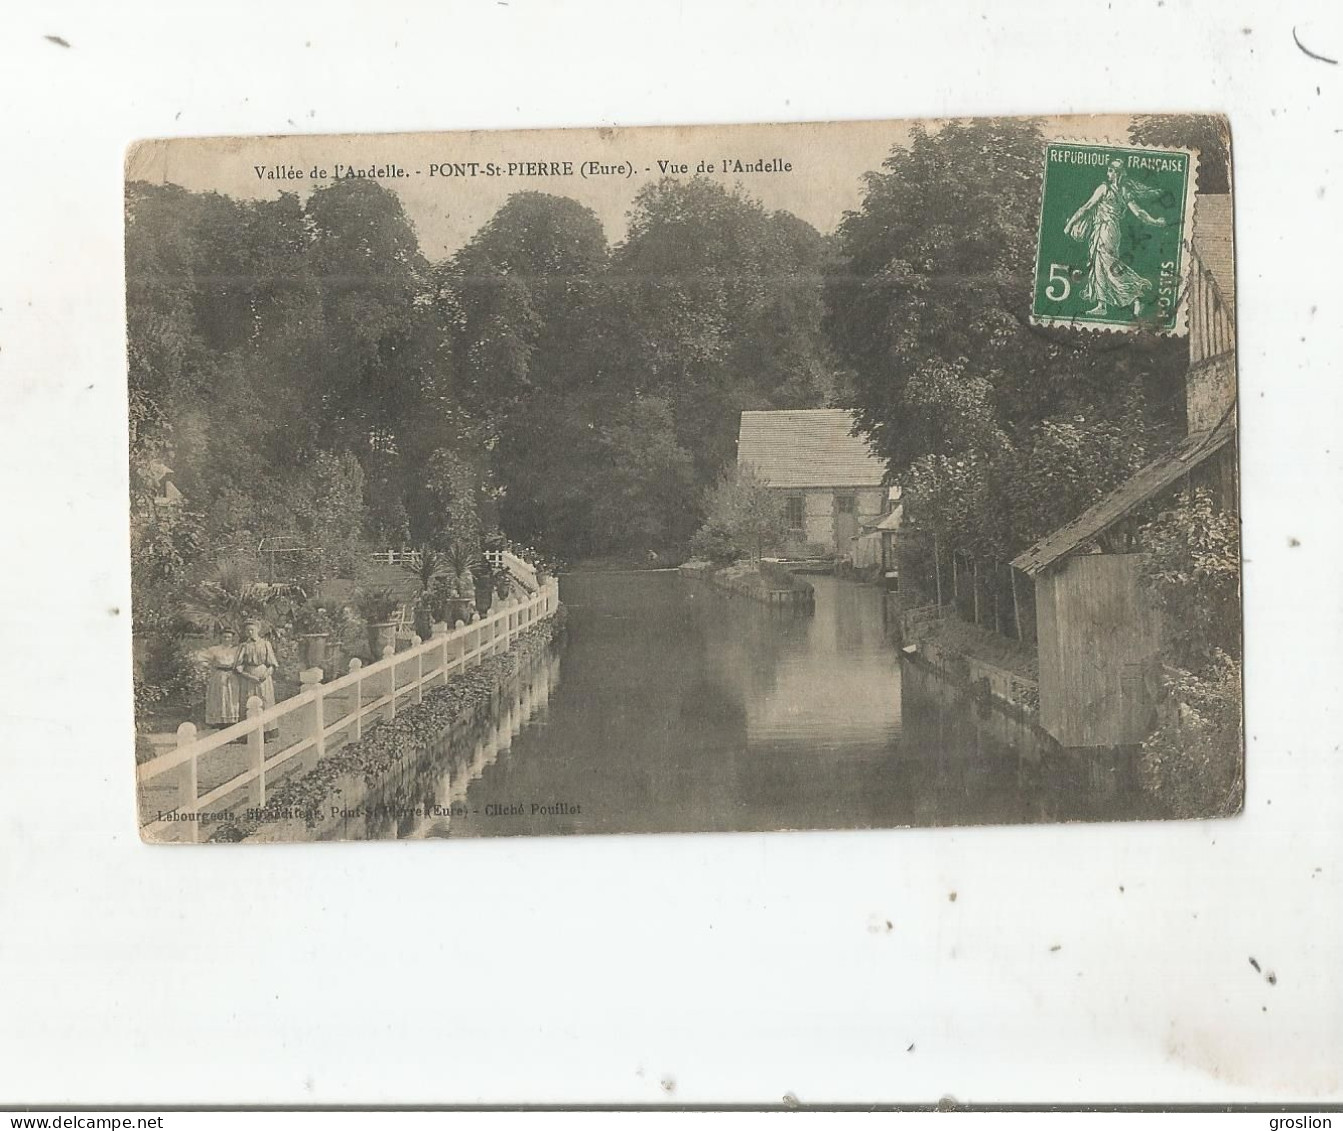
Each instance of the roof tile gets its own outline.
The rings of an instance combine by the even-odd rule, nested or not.
[[[773,486],[789,488],[824,487],[873,487],[882,485],[886,472],[885,464],[872,453],[865,440],[851,434],[856,419],[850,410],[834,409],[742,411],[738,447],[738,465],[749,464]]]

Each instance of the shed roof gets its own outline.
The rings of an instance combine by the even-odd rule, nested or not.
[[[896,507],[876,524],[876,529],[884,531],[891,531],[898,530],[903,522],[903,504],[897,503]]]
[[[750,464],[772,486],[788,488],[825,487],[874,487],[883,484],[885,464],[873,454],[865,441],[851,434],[855,418],[851,410],[835,409],[742,411],[738,444],[738,465]]]
[[[1097,537],[1137,507],[1161,492],[1218,451],[1231,439],[1235,430],[1235,414],[1230,412],[1214,429],[1191,433],[1172,450],[1148,464],[1124,483],[1073,520],[1059,528],[1014,559],[1011,565],[1029,575],[1035,575]]]
[[[1234,238],[1232,197],[1228,194],[1198,195],[1195,203],[1194,230],[1192,240],[1194,252],[1211,274],[1223,300],[1229,311],[1235,312]]]

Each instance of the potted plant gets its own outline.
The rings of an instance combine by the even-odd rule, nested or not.
[[[459,620],[465,622],[469,621],[476,607],[474,574],[481,569],[481,559],[470,544],[463,540],[455,540],[443,554],[443,569],[441,575],[447,601],[446,618],[450,626]]]
[[[322,667],[326,660],[327,641],[334,628],[334,619],[330,611],[313,599],[299,606],[294,612],[294,630],[301,637],[303,662],[306,667]]]
[[[402,600],[392,588],[386,586],[358,590],[355,596],[355,606],[367,624],[368,641],[374,663],[382,658],[384,648],[390,646],[395,648],[395,617]]]
[[[444,553],[426,544],[421,546],[411,560],[402,564],[403,570],[415,577],[420,589],[413,606],[416,632],[422,639],[428,639],[432,631],[432,623],[442,618],[436,615],[434,593],[437,585],[445,570]]]
[[[510,571],[505,567],[496,565],[486,559],[481,561],[474,575],[474,588],[475,606],[482,616],[488,612],[496,596],[502,599],[508,596],[510,589]]]

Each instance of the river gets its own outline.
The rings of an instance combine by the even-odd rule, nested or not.
[[[400,835],[432,836],[887,827],[1128,818],[1145,815],[1124,757],[1050,751],[1026,728],[965,697],[922,669],[903,664],[885,626],[883,593],[875,587],[817,576],[814,614],[772,609],[667,571],[575,574],[563,577],[560,592],[569,614],[567,638],[556,652],[529,665],[498,723],[446,772],[442,760],[425,763],[419,797],[454,806],[453,817],[410,821]]]

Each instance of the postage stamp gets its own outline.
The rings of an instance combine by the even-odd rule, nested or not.
[[[1198,158],[1194,150],[1051,142],[1044,147],[1043,185],[1031,319],[1038,324],[1060,324],[1132,331],[1142,328],[1168,334],[1186,333],[1183,305],[1189,258],[1186,251]]]

